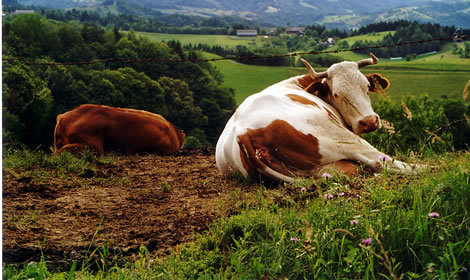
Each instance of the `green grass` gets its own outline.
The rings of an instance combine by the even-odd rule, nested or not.
[[[453,99],[461,98],[463,89],[470,78],[470,59],[461,59],[451,53],[451,44],[447,44],[441,53],[420,57],[411,61],[402,60],[396,61],[381,58],[377,66],[369,66],[362,71],[367,74],[377,72],[388,78],[391,84],[386,93],[394,100],[399,101],[410,95],[420,96],[426,94],[433,98],[439,98],[443,95]],[[239,105],[247,96],[256,93],[273,84],[289,77],[306,73],[305,69],[301,67],[277,67],[245,65],[226,60],[212,62],[224,76],[224,85],[234,89],[236,101]],[[235,36],[215,35],[162,34],[138,32],[140,34],[154,40],[178,40],[184,44],[195,44],[202,43],[213,45],[231,46],[253,44],[258,44],[266,39],[259,37],[255,39],[240,39]],[[372,41],[379,40],[389,32],[381,32],[379,33],[356,36],[345,39],[351,44],[358,40],[368,40]],[[352,52],[341,52],[336,55],[347,61],[356,61],[369,56],[363,55]],[[218,56],[211,54],[206,54],[206,58],[213,58]],[[319,71],[326,70],[320,67]],[[335,47],[327,50],[334,50]]]
[[[385,36],[386,35],[390,34],[392,35],[396,32],[394,31],[386,31],[382,32],[372,33],[355,36],[350,37],[342,39],[337,42],[338,44],[342,41],[347,41],[350,46],[351,46],[357,41],[361,41],[359,40],[366,41],[370,41],[374,42],[382,40]]]
[[[447,98],[457,99],[461,98],[463,90],[470,77],[470,60],[459,59],[448,54],[444,54],[443,60],[440,54],[411,61],[392,61],[388,59],[380,59],[379,63],[375,66],[369,66],[363,69],[364,74],[379,73],[390,80],[390,87],[386,91],[387,95],[394,100],[399,101],[410,95],[421,96],[426,94],[433,98],[439,98],[443,95],[449,96]],[[239,104],[248,96],[284,79],[297,75],[305,74],[306,70],[301,67],[279,67],[255,66],[240,64],[226,60],[212,62],[221,72],[224,76],[224,85],[235,90],[237,103]],[[348,60],[356,61],[368,57],[358,54],[353,54],[341,53]],[[206,57],[211,58],[215,57],[213,54]],[[318,71],[326,70],[324,68],[319,68]]]
[[[172,34],[156,33],[140,32],[136,32],[138,35],[149,38],[149,39],[159,41],[166,41],[175,40],[179,41],[184,45],[189,44],[196,45],[200,43],[202,44],[215,45],[234,47],[238,45],[247,45],[255,43],[257,39],[253,38],[240,38],[236,36],[220,35],[205,35],[183,34]]]
[[[42,261],[19,268],[7,265],[3,267],[4,279],[107,279],[340,279],[468,279],[470,263],[470,217],[468,211],[470,204],[468,194],[470,190],[470,152],[447,154],[430,158],[426,163],[435,166],[434,170],[419,176],[396,176],[388,174],[383,176],[348,178],[335,173],[331,179],[300,179],[293,183],[273,188],[266,188],[260,184],[257,192],[244,194],[251,203],[246,203],[234,210],[235,215],[220,218],[208,231],[196,237],[196,241],[179,246],[169,257],[162,259],[153,259],[145,247],[141,247],[136,261],[122,265],[104,266],[93,272],[86,267],[76,270],[76,263],[72,263],[67,271],[53,272],[47,270],[46,256]],[[107,254],[100,253],[101,263],[107,263]],[[428,216],[433,212],[438,213],[437,217]]]
[[[235,96],[237,104],[239,104],[248,96],[262,90],[268,86],[290,77],[302,74],[303,70],[302,68],[290,67],[281,67],[259,66],[247,65],[228,60],[221,60],[221,61],[212,62],[220,71],[224,76],[224,85],[231,88],[235,89]],[[209,58],[216,57],[211,54],[205,54]]]

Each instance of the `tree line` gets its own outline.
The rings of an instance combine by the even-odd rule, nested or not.
[[[154,42],[138,36],[132,31],[123,33],[115,29],[105,29],[95,25],[50,21],[38,14],[23,14],[3,21],[3,108],[3,141],[6,146],[14,146],[20,143],[33,147],[51,147],[56,116],[81,104],[90,103],[141,109],[160,114],[198,141],[199,145],[210,145],[214,144],[236,105],[233,90],[221,86],[222,76],[218,70],[206,62],[196,63],[182,62],[174,63],[162,62],[144,63],[146,62],[126,63],[120,60],[100,63],[68,65],[48,65],[39,63],[52,62],[82,62],[119,57],[126,60],[200,58],[200,54],[194,51],[184,49],[179,42],[170,43]],[[28,65],[22,61],[33,61],[40,65]],[[13,57],[22,60],[7,60]]]
[[[185,15],[177,14],[167,14],[157,11],[129,4],[127,1],[118,0],[106,1],[102,3],[103,9],[97,10],[69,9],[67,10],[48,8],[37,6],[27,6],[20,4],[15,0],[9,0],[4,3],[4,11],[8,13],[12,13],[17,9],[31,9],[50,19],[64,22],[75,21],[83,23],[93,24],[108,28],[128,31],[132,29],[136,31],[177,34],[203,34],[226,35],[232,35],[236,34],[236,29],[259,29],[259,24],[248,20],[232,16],[216,16],[208,18],[200,16]]]
[[[355,48],[361,48],[369,46],[382,45],[398,44],[402,42],[412,42],[443,38],[453,38],[457,33],[457,28],[453,26],[450,27],[437,24],[421,24],[415,21],[411,22],[402,20],[392,23],[377,23],[362,28],[351,34],[364,34],[372,32],[377,32],[395,30],[395,32],[385,35],[382,40],[371,42],[373,41],[361,40],[357,41],[350,47]],[[393,47],[379,48],[374,50],[375,54],[380,57],[404,57],[410,55],[414,55],[427,53],[435,51],[438,52],[444,44],[448,44],[449,40],[433,40],[435,41],[411,44],[405,44]],[[365,49],[363,50],[358,50],[355,52],[367,54],[371,50]],[[463,30],[464,33],[470,33],[469,30]]]

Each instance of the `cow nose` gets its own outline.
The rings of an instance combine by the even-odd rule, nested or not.
[[[374,131],[379,128],[379,119],[377,115],[370,115],[372,116],[368,116],[359,121],[359,126],[358,124],[359,131],[362,135],[362,133],[366,133]]]

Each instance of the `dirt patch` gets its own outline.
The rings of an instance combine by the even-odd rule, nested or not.
[[[8,263],[25,263],[39,260],[42,252],[49,264],[55,267],[65,267],[73,261],[82,261],[90,257],[96,248],[102,253],[131,257],[137,253],[142,244],[154,255],[166,255],[176,245],[191,240],[194,233],[203,232],[216,218],[227,214],[227,207],[223,202],[228,200],[234,191],[256,190],[256,185],[237,185],[236,181],[227,179],[217,170],[213,150],[204,152],[184,152],[177,155],[167,157],[152,155],[117,157],[111,164],[99,165],[95,173],[60,177],[34,176],[25,176],[12,171],[3,171],[3,262]]]

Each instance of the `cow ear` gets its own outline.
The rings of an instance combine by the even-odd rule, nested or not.
[[[384,90],[388,88],[390,83],[389,82],[386,78],[382,77],[380,74],[376,73],[369,75],[366,76],[369,82],[369,92],[374,92],[376,93]]]
[[[329,92],[329,88],[327,84],[320,81],[316,81],[312,83],[309,86],[305,88],[306,91],[312,94],[321,98],[323,98],[327,96]]]

